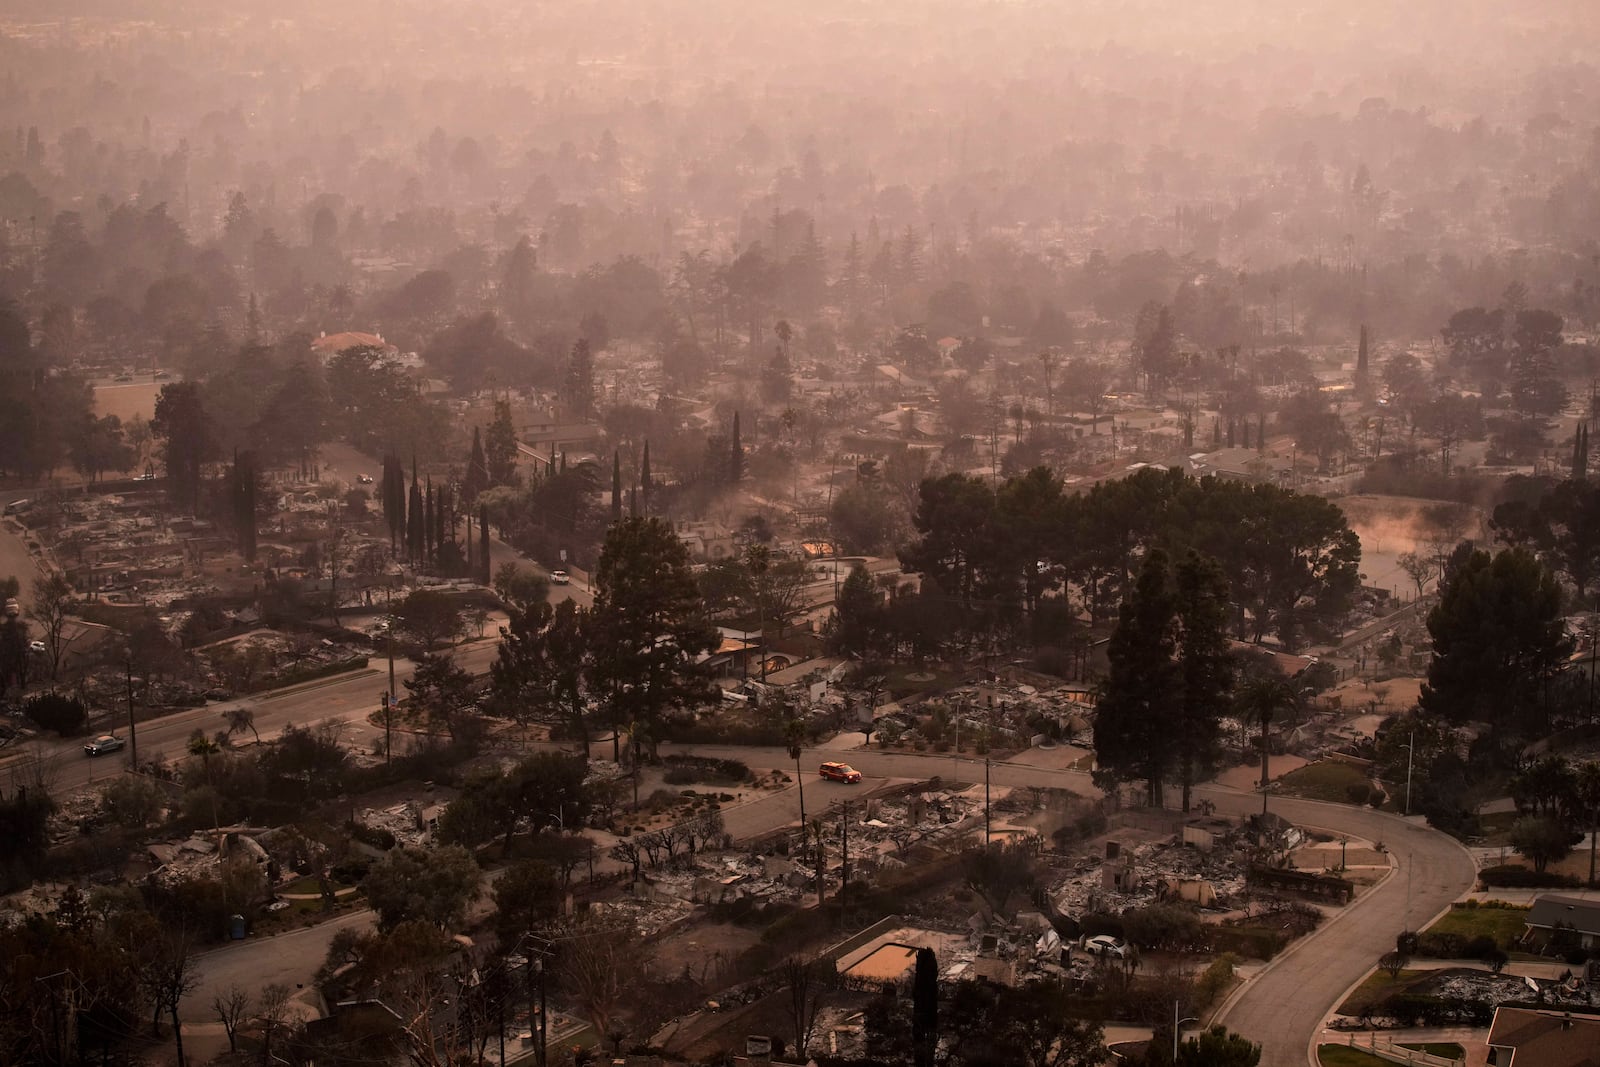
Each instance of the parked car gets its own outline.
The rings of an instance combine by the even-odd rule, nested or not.
[[[829,761],[820,765],[819,772],[822,778],[847,783],[859,783],[862,779],[861,773],[849,765],[843,763]]]
[[[84,749],[86,756],[95,757],[124,748],[126,743],[124,739],[110,734],[98,736],[85,744]]]
[[[29,642],[29,652],[36,654],[43,654],[47,651],[47,647],[44,641],[36,639]]]
[[[1131,948],[1128,942],[1112,935],[1098,935],[1084,939],[1083,950],[1093,955],[1117,958],[1125,958],[1131,954]]]
[[[551,572],[551,580],[553,584],[562,585],[566,585],[570,583],[570,578],[568,574],[565,570],[558,569]]]
[[[374,477],[368,474],[361,474],[356,478],[359,485],[369,485],[374,483]]]
[[[166,380],[171,377],[170,373],[163,370],[156,372],[153,376],[153,380]]]
[[[116,376],[115,381],[118,383],[130,383],[134,381],[133,375],[129,374],[123,374]]]

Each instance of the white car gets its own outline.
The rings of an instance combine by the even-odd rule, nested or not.
[[[32,640],[29,645],[29,651],[34,654],[44,654],[47,650],[46,644],[41,640]]]
[[[567,585],[571,581],[567,571],[558,569],[551,572],[551,580],[553,584],[562,585]]]
[[[1131,954],[1131,946],[1123,939],[1110,935],[1098,935],[1093,937],[1086,938],[1083,943],[1083,950],[1092,955],[1120,958],[1125,958]]]

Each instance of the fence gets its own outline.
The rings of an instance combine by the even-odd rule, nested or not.
[[[1390,1038],[1379,1039],[1377,1035],[1368,1033],[1362,1043],[1362,1035],[1351,1034],[1348,1041],[1349,1047],[1366,1052],[1378,1058],[1392,1063],[1412,1065],[1416,1067],[1464,1067],[1465,1059],[1455,1059],[1438,1056],[1418,1050],[1400,1047]]]

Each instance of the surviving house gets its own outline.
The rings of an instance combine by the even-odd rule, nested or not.
[[[1544,894],[1536,899],[1525,920],[1526,929],[1522,939],[1525,944],[1540,949],[1547,947],[1560,931],[1570,930],[1575,942],[1571,947],[1591,950],[1600,947],[1600,899],[1560,894]]]
[[[1573,1016],[1563,1012],[1501,1007],[1496,1010],[1487,1041],[1489,1048],[1488,1063],[1496,1067],[1600,1067],[1600,1019]]]

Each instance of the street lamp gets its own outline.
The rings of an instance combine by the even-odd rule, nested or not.
[[[1408,743],[1406,747],[1408,752],[1406,788],[1404,811],[1404,816],[1409,816],[1411,799],[1411,792],[1414,756],[1414,728],[1408,733]]]

